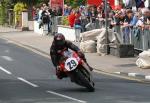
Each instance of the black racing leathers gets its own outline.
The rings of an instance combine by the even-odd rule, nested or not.
[[[52,60],[52,64],[53,63],[55,67],[57,67],[60,59],[61,59],[61,55],[59,53],[60,50],[67,49],[67,50],[70,49],[76,52],[80,51],[80,49],[75,45],[71,42],[66,40],[65,39],[65,43],[64,46],[58,47],[60,46],[57,46],[54,40],[50,49],[50,55]]]

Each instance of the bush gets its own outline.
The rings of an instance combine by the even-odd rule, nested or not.
[[[14,10],[15,14],[15,25],[18,21],[19,23],[19,19],[20,21],[22,11],[27,10],[27,5],[23,3],[19,2],[14,6],[13,12]]]
[[[4,24],[6,19],[5,18],[6,14],[5,16],[5,7],[1,5],[0,6],[0,25]]]
[[[0,25],[3,25],[6,21],[6,3],[4,2],[3,1],[0,5]]]
[[[67,16],[63,16],[61,20],[61,24],[66,26],[70,26],[69,25],[68,17]]]
[[[0,0],[0,24],[2,25],[9,22],[8,21],[7,19],[6,19],[8,15],[7,15],[9,7],[11,6],[9,5],[12,5],[10,1],[11,0]]]
[[[87,0],[64,0],[65,2],[65,4],[67,4],[73,7],[74,8],[75,8],[81,5],[85,5]]]

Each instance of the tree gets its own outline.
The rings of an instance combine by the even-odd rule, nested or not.
[[[7,10],[10,4],[10,0],[1,0],[0,5],[0,23],[1,25],[5,23],[6,22]]]
[[[65,0],[65,4],[71,5],[72,7],[76,7],[81,5],[85,5],[86,1],[87,0]]]

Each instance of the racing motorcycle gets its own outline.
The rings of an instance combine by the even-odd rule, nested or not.
[[[62,55],[62,59],[61,57],[59,64],[60,68],[60,71],[62,71],[67,74],[68,77],[70,77],[71,81],[79,85],[87,88],[89,90],[87,91],[93,92],[95,90],[94,85],[94,83],[92,79],[92,75],[90,70],[86,63],[83,61],[84,60],[80,58],[76,52],[69,50],[62,50],[60,54]]]

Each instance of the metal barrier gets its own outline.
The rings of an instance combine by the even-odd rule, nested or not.
[[[105,19],[101,18],[102,19],[96,19],[95,26],[94,28],[96,29],[100,29],[105,27]],[[111,19],[109,17],[108,21],[108,25],[109,27],[111,23]]]
[[[61,21],[63,16],[54,16],[56,17],[51,17],[51,23],[52,21],[51,29],[52,34],[53,33],[57,32],[57,25],[62,25]],[[105,21],[102,17],[102,19],[98,20],[100,19],[96,19],[96,21],[91,25],[91,29],[89,30],[94,29],[100,29],[105,27]],[[110,26],[111,21],[109,19],[108,23]],[[85,25],[89,23],[87,21]],[[83,32],[86,32],[84,29]],[[86,22],[84,21],[83,21],[84,23]],[[82,27],[82,29],[83,29],[83,28]]]
[[[146,29],[142,32],[144,33],[143,38],[143,50],[145,50],[150,49],[150,30]]]
[[[139,27],[132,27],[134,28],[124,27],[126,28],[121,28],[121,35],[123,43],[124,44],[133,44],[135,49],[143,51],[144,50],[150,49],[150,30],[149,29],[145,29],[143,30]]]
[[[138,27],[134,27],[131,32],[130,35],[131,38],[130,43],[133,44],[135,49],[140,50],[144,50],[143,47],[143,34],[144,34],[142,30],[140,30],[142,29]]]
[[[139,50],[143,50],[141,51],[145,50],[150,49],[150,30],[148,29],[146,29],[142,30],[142,29],[138,27],[134,27],[131,31],[132,31],[130,35],[131,35],[132,39],[131,38],[131,43],[134,45],[135,49]]]
[[[51,17],[51,25],[52,23],[51,27],[51,31],[53,34],[57,32],[58,30],[57,29],[57,25],[61,25],[61,22],[62,16],[53,16],[55,17]]]

